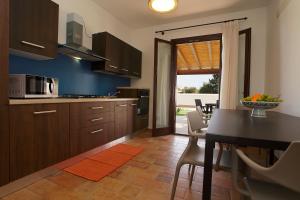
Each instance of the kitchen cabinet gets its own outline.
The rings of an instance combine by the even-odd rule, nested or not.
[[[126,102],[117,102],[115,105],[115,139],[116,139],[120,138],[128,134],[128,130],[127,128],[128,124],[127,119],[128,121],[127,111],[128,107],[128,103]]]
[[[91,103],[75,103],[70,105],[70,147],[71,155],[74,156],[84,152],[100,146],[113,140],[114,138],[114,122],[115,118],[114,107],[114,102],[93,102]]]
[[[55,3],[50,0],[10,0],[10,46],[11,52],[31,57],[38,59],[44,59],[55,58],[57,54],[58,38],[58,26],[59,6]]]
[[[127,134],[129,135],[137,131],[138,130],[136,124],[137,108],[137,101],[131,101],[133,102],[128,102],[127,119]]]
[[[1,106],[0,104],[0,186],[5,184],[9,182],[9,130],[8,126],[9,122],[8,117],[8,106]],[[1,7],[0,9],[1,11]]]
[[[113,73],[129,77],[134,77],[141,78],[141,70],[142,52],[133,47],[114,36],[107,32],[102,32],[100,33],[93,34],[93,52],[110,60],[108,61],[98,62],[92,63],[92,69],[97,72],[104,72]]]
[[[42,169],[68,158],[69,156],[69,104],[45,104],[41,105],[26,105],[10,106],[10,139],[11,180],[15,180],[24,176]]]

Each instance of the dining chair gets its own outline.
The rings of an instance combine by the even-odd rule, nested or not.
[[[206,108],[207,107],[203,105],[201,99],[195,99],[196,109],[200,109],[199,110],[201,109],[202,112],[206,114],[208,114]]]
[[[191,187],[194,175],[196,165],[197,166],[204,166],[204,160],[205,150],[198,145],[198,139],[200,138],[204,139],[206,134],[205,128],[207,128],[207,124],[203,123],[203,119],[201,115],[200,115],[198,111],[188,112],[187,117],[188,129],[189,141],[187,146],[180,158],[177,164],[173,183],[171,195],[171,200],[173,200],[175,196],[177,184],[181,168],[183,165],[188,164],[191,169],[190,179],[189,182],[189,186]],[[221,159],[222,150],[219,150],[218,156],[216,163],[220,163],[219,159]]]
[[[275,164],[270,167],[264,167],[251,160],[247,155],[240,150],[233,147],[233,163],[232,172],[234,181],[234,185],[237,190],[245,197],[251,198],[253,200],[300,200],[300,175],[299,171],[300,167],[300,161],[299,157],[300,153],[300,142],[292,142],[288,149],[284,153]],[[238,174],[239,166],[239,161],[239,157],[250,169],[268,179],[268,182],[264,181],[257,180],[252,178],[244,178],[245,189],[241,188],[238,183],[239,183],[239,172]]]

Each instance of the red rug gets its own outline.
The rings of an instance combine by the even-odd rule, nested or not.
[[[79,162],[71,166],[64,169],[66,171],[75,175],[94,181],[98,181],[111,173],[115,170],[120,167],[126,163],[134,157],[143,151],[143,147],[137,147],[125,144],[119,144],[108,149],[94,155],[90,156],[86,159]]]

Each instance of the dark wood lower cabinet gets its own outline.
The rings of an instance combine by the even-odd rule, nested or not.
[[[8,183],[9,181],[9,133],[8,126],[9,122],[8,117],[8,106],[0,106],[0,186]]]
[[[117,102],[115,106],[115,139],[121,138],[122,137],[128,134],[127,126],[128,124],[127,120],[128,120],[127,112],[128,106],[127,102]]]
[[[128,103],[127,118],[127,134],[129,135],[137,131],[138,130],[136,124],[137,108],[137,101],[132,101],[134,102],[130,102]]]
[[[114,136],[114,122],[115,118],[114,107],[114,102],[99,102],[97,103],[75,103],[70,105],[70,147],[71,155],[74,156],[97,147],[98,147],[115,139]]]
[[[64,160],[69,157],[69,104],[46,104],[42,105],[33,105],[11,106],[10,109],[10,140],[11,180],[15,180],[24,176],[32,173]]]

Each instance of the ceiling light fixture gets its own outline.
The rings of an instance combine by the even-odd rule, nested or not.
[[[178,0],[149,0],[148,2],[148,6],[153,10],[160,13],[166,13],[172,11],[176,9],[178,5]]]

